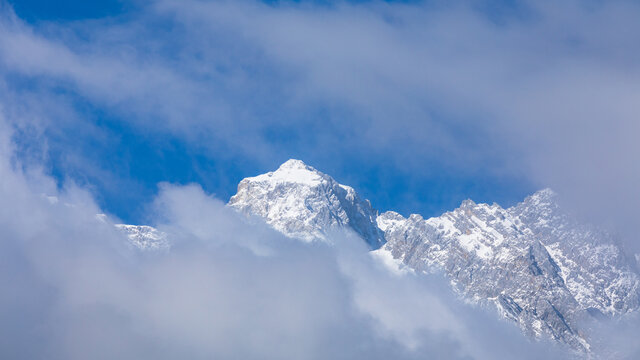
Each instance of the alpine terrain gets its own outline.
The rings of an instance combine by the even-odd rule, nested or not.
[[[242,180],[235,194],[227,205],[248,216],[260,218],[279,232],[306,242],[326,240],[327,234],[337,229],[346,229],[355,232],[368,244],[375,258],[390,259],[398,266],[425,273],[444,272],[456,292],[469,301],[495,307],[502,316],[517,323],[524,333],[535,338],[550,337],[580,352],[591,352],[593,343],[588,330],[581,325],[591,318],[614,318],[637,310],[640,306],[640,278],[634,265],[629,262],[610,234],[589,225],[579,223],[560,207],[555,193],[548,189],[538,191],[516,206],[506,209],[497,205],[477,204],[470,200],[464,201],[459,208],[437,217],[427,219],[415,214],[406,218],[395,212],[390,211],[380,214],[351,187],[340,184],[329,176],[298,160],[288,160],[275,171]],[[165,249],[170,245],[165,235],[148,226],[118,225],[135,247],[146,250]]]

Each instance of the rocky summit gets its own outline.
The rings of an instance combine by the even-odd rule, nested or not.
[[[377,225],[378,212],[373,209],[369,201],[361,199],[353,188],[338,183],[331,177],[298,160],[289,160],[280,166],[276,171],[242,180],[238,186],[237,194],[230,199],[229,205],[245,214],[261,217],[272,227],[288,236],[302,239],[306,241],[325,240],[328,232],[336,229],[347,228],[352,230],[363,238],[375,250],[384,244],[384,235]]]

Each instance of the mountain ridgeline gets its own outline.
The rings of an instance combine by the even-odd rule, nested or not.
[[[588,330],[580,327],[591,318],[611,318],[637,311],[640,306],[640,278],[610,234],[575,220],[558,205],[555,193],[548,189],[538,191],[514,207],[504,209],[498,205],[477,204],[470,200],[464,201],[459,208],[437,217],[427,219],[415,214],[406,218],[392,211],[379,214],[368,200],[360,198],[353,188],[340,184],[329,176],[298,160],[288,160],[275,171],[242,180],[235,194],[227,205],[248,216],[260,218],[276,230],[287,236],[305,241],[325,241],[333,231],[347,229],[356,233],[367,243],[376,257],[392,257],[397,264],[417,272],[444,272],[457,293],[472,302],[493,306],[506,318],[517,323],[524,333],[535,338],[550,337],[580,352],[591,352],[592,342]],[[148,250],[168,247],[167,238],[153,228],[120,225],[120,229],[127,234],[133,246]]]

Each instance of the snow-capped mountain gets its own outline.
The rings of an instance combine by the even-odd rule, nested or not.
[[[580,324],[591,316],[617,316],[639,308],[640,280],[606,233],[576,222],[560,209],[551,190],[546,189],[538,192],[513,208],[503,209],[499,205],[476,204],[468,199],[456,210],[426,220],[416,214],[406,218],[390,211],[379,216],[378,223],[385,232],[387,243],[380,251],[387,252],[407,266],[416,270],[430,272],[441,269],[446,273],[455,289],[473,301],[494,304],[504,316],[517,322],[524,332],[535,337],[547,335],[576,349],[589,351],[589,336],[581,330]]]
[[[350,228],[362,237],[372,248],[377,249],[384,243],[384,233],[377,227],[376,220],[378,212],[372,208],[370,202],[360,198],[353,188],[340,184],[329,176],[305,164],[301,161],[292,159],[281,165],[276,171],[254,177],[244,179],[239,183],[237,193],[228,201],[230,206],[246,214],[261,217],[271,226],[285,235],[309,241],[326,239],[327,232],[337,228]]]
[[[470,200],[464,201],[459,208],[428,220],[415,214],[406,218],[392,211],[379,214],[368,201],[360,198],[353,188],[340,184],[329,176],[297,160],[289,160],[273,172],[242,180],[228,205],[249,217],[260,218],[275,229],[288,236],[306,241],[324,241],[330,232],[337,229],[350,229],[362,237],[369,245],[375,258],[394,262],[415,272],[444,272],[455,290],[468,301],[496,307],[504,317],[517,323],[524,332],[533,337],[550,337],[580,351],[590,351],[590,335],[583,325],[589,318],[614,317],[638,310],[640,306],[640,278],[608,233],[578,222],[561,209],[552,190],[546,189],[536,193],[514,207],[505,209],[498,205],[477,204]],[[166,236],[149,227],[119,225],[135,247],[146,249],[169,247]]]

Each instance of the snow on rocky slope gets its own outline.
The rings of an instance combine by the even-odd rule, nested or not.
[[[327,232],[337,228],[350,228],[362,237],[372,248],[377,249],[384,243],[384,235],[375,222],[378,214],[371,206],[370,201],[361,199],[353,188],[340,184],[328,175],[322,173],[298,160],[289,160],[280,166],[276,171],[242,180],[238,186],[237,194],[230,199],[229,205],[245,214],[259,216],[275,229],[288,236],[302,239],[308,241],[326,239]]]
[[[517,322],[524,332],[534,337],[547,336],[567,344],[576,350],[589,351],[589,337],[579,325],[593,316],[615,316],[639,309],[640,281],[608,234],[578,223],[560,209],[551,190],[545,189],[529,197],[515,207],[504,209],[498,205],[477,204],[467,199],[457,210],[426,220],[415,214],[406,219],[392,211],[380,215],[377,222],[385,232],[387,243],[380,251],[389,252],[393,258],[416,270],[430,272],[440,269],[446,273],[455,289],[468,298],[481,303],[493,303],[505,317]]]
[[[415,272],[444,272],[457,292],[469,301],[496,307],[504,317],[517,323],[525,333],[533,337],[551,337],[579,351],[590,351],[589,332],[580,325],[592,317],[616,317],[640,308],[640,278],[610,235],[593,227],[579,223],[561,209],[553,192],[548,189],[537,192],[512,208],[504,209],[498,205],[477,204],[470,200],[464,201],[460,207],[437,217],[427,219],[415,214],[407,218],[390,211],[379,215],[368,200],[361,199],[353,188],[339,184],[335,180],[298,160],[289,160],[273,172],[242,180],[228,205],[246,215],[260,218],[285,235],[305,241],[326,240],[327,234],[336,229],[347,228],[360,235],[369,245],[376,257],[399,264]],[[168,247],[167,237],[149,227],[119,225],[136,247],[147,249]]]

